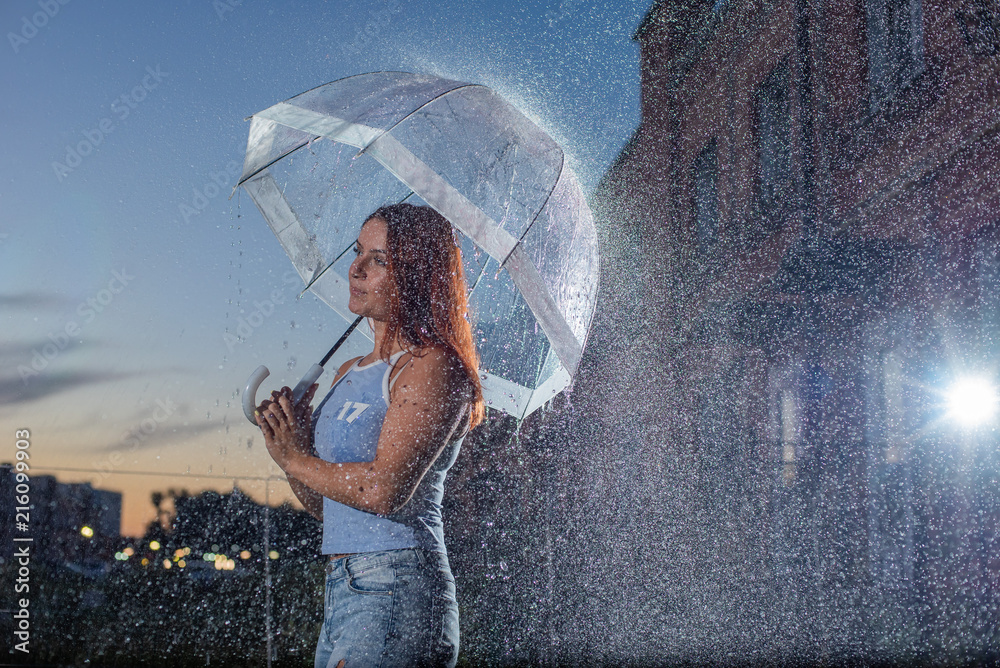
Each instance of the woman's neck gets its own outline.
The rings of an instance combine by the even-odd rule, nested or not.
[[[387,334],[388,327],[386,321],[381,321],[373,320],[374,346],[373,352],[366,356],[366,362],[370,362],[376,359],[380,358],[383,342]],[[389,351],[390,356],[404,349],[397,336]]]

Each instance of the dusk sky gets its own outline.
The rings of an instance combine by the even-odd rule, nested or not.
[[[342,331],[341,319],[311,295],[296,300],[302,285],[277,241],[246,194],[228,199],[241,168],[251,114],[320,84],[357,73],[384,70],[422,72],[492,86],[562,143],[588,195],[639,122],[639,50],[631,38],[650,2],[559,0],[504,2],[355,1],[279,3],[262,0],[192,0],[166,3],[82,0],[9,0],[0,5],[3,151],[0,173],[0,360],[1,462],[14,460],[15,429],[30,429],[32,473],[124,492],[123,532],[137,535],[154,515],[149,492],[173,488],[229,490],[234,483],[263,501],[266,477],[271,502],[290,495],[257,430],[242,415],[239,395],[250,373],[261,363],[273,371],[262,389],[295,382]]]

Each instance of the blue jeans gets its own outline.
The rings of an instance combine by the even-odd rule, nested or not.
[[[331,561],[327,567],[324,620],[316,650],[315,668],[334,668],[344,658],[346,668],[441,666],[454,667],[457,660],[459,640],[458,608],[455,596],[455,586],[446,555],[414,548],[357,554]]]

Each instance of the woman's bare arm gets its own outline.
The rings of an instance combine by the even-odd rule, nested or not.
[[[286,478],[293,493],[305,509],[311,515],[319,521],[323,522],[323,509],[322,496],[289,474],[286,474]]]
[[[322,496],[292,476],[286,473],[286,478],[293,493],[305,509],[309,513],[319,521],[323,522],[323,507]],[[315,454],[314,445],[312,439],[312,409],[309,404],[315,391],[311,390],[297,408],[297,418],[308,425],[308,444],[311,452]],[[354,358],[342,364],[338,370],[333,382],[334,385],[350,368],[358,358]],[[258,410],[260,412],[267,409],[271,402],[267,401],[262,403]],[[272,400],[276,401],[280,393],[272,392]]]

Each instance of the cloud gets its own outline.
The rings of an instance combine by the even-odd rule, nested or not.
[[[47,364],[32,365],[46,348],[53,349],[54,341],[48,338],[41,338],[30,341],[1,342],[0,347],[0,406],[25,403],[42,399],[54,394],[89,384],[98,384],[140,377],[152,378],[166,374],[189,374],[198,373],[196,369],[174,366],[126,372],[110,372],[100,369],[55,372],[53,368],[63,355],[73,355],[82,349],[107,348],[109,344],[101,339],[75,342],[44,360]]]
[[[29,376],[26,383],[19,375],[8,376],[0,378],[0,405],[17,405],[39,400],[86,385],[104,383],[133,378],[141,374],[136,372],[126,373],[99,371],[71,371],[67,372],[43,371],[34,376]]]
[[[150,433],[145,433],[142,429],[141,422],[137,422],[132,428],[125,431],[130,437],[122,439],[115,443],[102,448],[99,452],[133,451],[171,443],[177,441],[184,441],[208,432],[216,432],[224,430],[224,424],[220,421],[204,422],[196,424],[183,424],[172,426],[168,418],[164,423],[156,425],[155,429]]]
[[[54,343],[50,338],[40,338],[32,341],[3,342],[0,352],[0,359],[5,365],[10,365],[14,371],[19,363],[29,367],[34,354],[41,351],[46,345]],[[65,351],[59,351],[70,354],[81,348],[97,348],[106,346],[103,341],[85,340],[87,341],[74,342],[66,347]]]
[[[46,309],[50,310],[61,309],[71,306],[73,302],[63,294],[52,292],[24,292],[15,294],[0,294],[0,307],[31,309]]]

